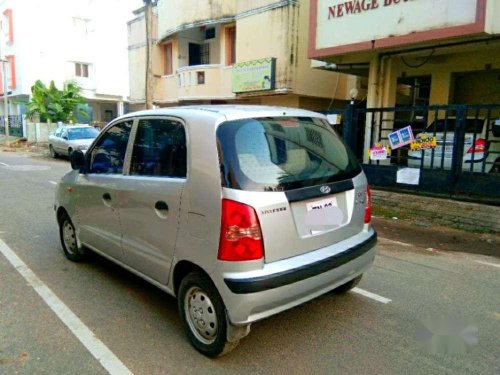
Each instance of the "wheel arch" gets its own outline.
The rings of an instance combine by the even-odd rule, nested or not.
[[[199,272],[203,274],[211,280],[211,278],[205,270],[199,266],[192,262],[187,260],[182,260],[175,264],[173,272],[173,279],[172,277],[173,284],[173,291],[175,296],[179,296],[178,295],[179,288],[183,278],[187,275],[192,272]]]
[[[57,210],[56,215],[58,224],[61,224],[61,221],[64,214],[68,215],[69,218],[69,215],[67,211],[64,207],[60,206]]]

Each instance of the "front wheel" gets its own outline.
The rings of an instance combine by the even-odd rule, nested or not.
[[[342,285],[341,285],[333,290],[334,293],[337,294],[342,294],[346,293],[358,285],[362,277],[362,275],[359,275],[359,276]]]
[[[215,286],[209,278],[203,274],[198,272],[192,272],[185,277],[180,284],[178,296],[178,309],[186,332],[192,345],[201,353],[209,357],[216,357],[229,353],[239,342],[229,342],[227,339],[227,324],[225,307],[221,298]]]
[[[68,215],[64,213],[59,221],[60,237],[62,247],[66,257],[72,261],[77,262],[81,261],[85,259],[87,255],[85,249],[79,245],[74,226],[71,220]]]
[[[53,158],[57,158],[58,154],[55,151],[52,145],[49,145],[49,152],[51,157]]]

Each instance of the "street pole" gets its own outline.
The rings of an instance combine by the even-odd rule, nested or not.
[[[4,117],[5,135],[6,139],[5,143],[8,148],[10,146],[9,135],[9,129],[8,108],[8,99],[7,94],[8,86],[6,74],[6,70],[5,65],[6,61],[2,59],[1,61],[2,65],[3,87],[4,110]]]

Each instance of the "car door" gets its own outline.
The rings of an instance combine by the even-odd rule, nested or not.
[[[60,136],[57,140],[57,147],[56,151],[59,153],[68,154],[68,140],[69,138],[67,129],[63,129]]]
[[[186,136],[183,124],[178,120],[167,118],[145,118],[138,121],[130,164],[130,173],[120,181],[120,218],[123,234],[122,243],[125,263],[138,271],[160,283],[167,284],[176,242],[179,219],[179,211],[182,193],[186,180]]]
[[[123,173],[126,159],[126,153],[133,122],[132,120],[127,120],[115,124],[105,130],[87,154],[87,165],[85,174],[80,174],[77,181],[76,198],[77,215],[79,226],[79,236],[82,243],[103,253],[117,260],[122,260],[120,215],[118,205],[118,194],[123,177]]]

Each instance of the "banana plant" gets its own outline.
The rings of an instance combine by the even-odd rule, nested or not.
[[[65,123],[73,122],[77,122],[77,116],[88,117],[85,100],[80,94],[81,90],[80,86],[75,81],[69,81],[64,83],[63,90],[59,90],[52,80],[48,87],[40,80],[37,80],[31,88],[31,98],[27,105],[27,117],[32,118],[38,116],[41,122],[56,122],[61,121]]]

